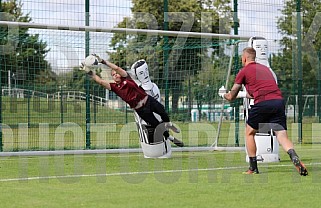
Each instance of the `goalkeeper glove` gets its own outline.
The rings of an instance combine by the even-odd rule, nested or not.
[[[79,68],[80,71],[83,71],[90,76],[94,76],[92,75],[96,72],[92,71],[93,70],[89,67],[88,67],[82,62]]]
[[[101,57],[94,53],[90,55],[92,55],[95,56],[99,63],[102,63],[104,61]]]
[[[224,96],[226,94],[226,90],[224,86],[222,86],[218,91],[218,95],[224,99],[225,99]]]
[[[83,61],[79,67],[80,72],[81,71],[85,71],[83,72],[88,73],[91,71],[92,71],[90,67],[87,67],[84,63]]]

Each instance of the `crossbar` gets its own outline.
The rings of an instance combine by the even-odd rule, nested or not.
[[[131,34],[150,35],[171,36],[178,37],[176,36],[182,37],[205,38],[218,38],[227,39],[248,40],[251,36],[245,36],[225,34],[209,33],[192,32],[178,31],[153,30],[145,29],[120,28],[107,28],[103,27],[81,26],[62,25],[50,24],[46,24],[32,23],[20,22],[4,21],[0,21],[0,25],[3,26],[23,28],[45,29],[56,30],[82,31],[91,32],[98,32],[121,33]]]

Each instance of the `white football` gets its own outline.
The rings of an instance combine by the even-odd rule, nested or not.
[[[94,56],[92,55],[90,55],[86,57],[84,62],[85,66],[90,67],[97,67],[99,63],[98,59]]]

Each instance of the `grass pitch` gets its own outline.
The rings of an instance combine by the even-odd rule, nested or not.
[[[321,204],[321,200],[319,196],[321,179],[321,145],[302,145],[295,148],[309,171],[309,176],[303,177],[298,174],[286,153],[280,152],[281,162],[275,163],[260,163],[259,168],[261,174],[255,175],[243,175],[242,172],[246,170],[248,165],[245,161],[245,152],[173,152],[171,159],[144,159],[142,153],[132,154],[63,155],[28,157],[0,157],[0,167],[1,207],[135,207],[257,207],[317,207]]]

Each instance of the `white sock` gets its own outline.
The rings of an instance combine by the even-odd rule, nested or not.
[[[174,137],[170,135],[167,139],[171,140],[169,141],[174,141]]]

